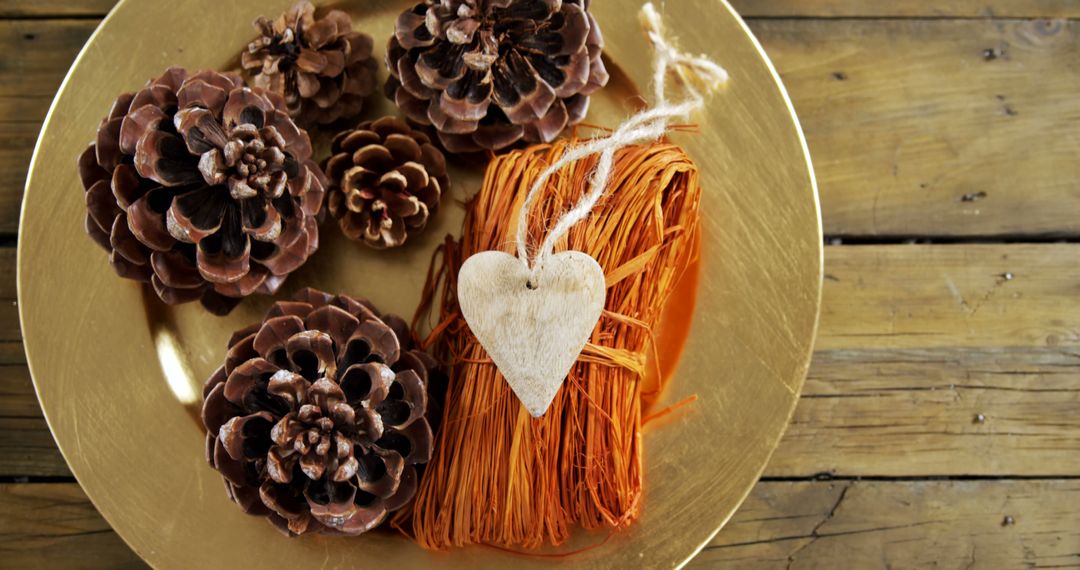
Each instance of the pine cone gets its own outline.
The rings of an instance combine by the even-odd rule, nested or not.
[[[305,126],[330,123],[342,117],[353,117],[361,112],[365,98],[374,91],[378,64],[372,56],[373,41],[370,35],[354,31],[350,16],[341,10],[331,10],[321,17],[315,17],[315,9],[310,2],[301,1],[275,20],[260,16],[253,25],[261,35],[249,44],[241,57],[242,67],[253,74],[252,81],[254,85],[283,96],[291,116]]]
[[[589,0],[426,0],[401,14],[387,49],[386,62],[391,75],[384,91],[412,121],[435,127],[445,148],[451,152],[468,152],[486,149],[497,150],[522,139],[529,143],[550,142],[568,125],[579,123],[586,116],[589,95],[607,83],[609,77],[601,58],[603,44],[600,28],[588,10]]]
[[[202,418],[207,431],[207,461],[224,476],[228,495],[248,514],[267,517],[273,525],[291,536],[314,532],[356,535],[370,530],[410,500],[418,487],[417,465],[429,461],[434,437],[427,419],[427,384],[435,363],[429,355],[413,348],[405,321],[392,315],[380,316],[367,301],[305,289],[292,300],[275,303],[262,322],[234,334],[224,363],[205,384]]]
[[[411,128],[403,121],[394,117],[386,117],[373,121],[362,122],[354,129],[340,132],[331,144],[331,155],[322,165],[330,181],[327,207],[331,216],[337,220],[344,234],[349,238],[379,249],[399,246],[405,243],[409,235],[423,230],[428,220],[437,213],[441,194],[449,190],[445,156],[431,144],[427,135]]]
[[[163,302],[174,304],[199,300],[214,313],[225,314],[244,297],[253,293],[274,294],[289,274],[305,262],[318,246],[317,220],[324,193],[324,176],[311,157],[309,136],[292,122],[278,96],[245,87],[239,75],[205,70],[192,75],[182,68],[171,68],[136,93],[120,95],[98,129],[96,141],[83,152],[78,163],[87,205],[86,232],[109,253],[112,265],[119,276],[150,283]]]

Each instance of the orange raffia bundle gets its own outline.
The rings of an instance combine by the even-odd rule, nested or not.
[[[653,335],[667,300],[696,255],[700,193],[697,168],[679,147],[661,141],[619,149],[606,194],[587,220],[574,226],[555,250],[581,250],[594,257],[605,271],[608,290],[604,312],[586,347],[545,415],[534,420],[519,402],[458,312],[455,279],[464,260],[474,253],[489,250],[513,251],[520,209],[529,188],[544,169],[563,155],[575,140],[531,147],[493,158],[478,195],[468,204],[462,241],[448,240],[434,258],[425,298],[416,318],[438,311],[439,318],[427,343],[450,368],[443,416],[434,452],[412,507],[395,517],[395,526],[412,535],[423,547],[435,549],[474,544],[527,548],[566,542],[575,524],[588,529],[625,527],[637,518],[642,496],[642,447],[640,437],[644,411],[661,391],[664,383]],[[546,234],[550,223],[585,195],[597,159],[595,155],[569,164],[550,179],[530,212],[528,233],[533,249]]]

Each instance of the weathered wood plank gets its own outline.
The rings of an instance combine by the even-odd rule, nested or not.
[[[146,567],[101,517],[77,485],[73,484],[0,484],[0,553],[3,559],[2,566],[9,568],[81,568],[86,569],[141,568]]]
[[[825,232],[836,235],[936,235],[1047,234],[1078,235],[1080,229],[1080,161],[1074,160],[1080,145],[1077,135],[1080,115],[1080,21],[1003,21],[879,20],[875,21],[763,20],[750,23],[785,81],[807,137],[820,189]]]
[[[11,234],[17,233],[23,191],[27,171],[40,126],[40,122],[10,122],[5,120],[9,115],[0,114],[0,233]],[[0,97],[0,108],[4,107],[7,99]],[[48,101],[42,101],[41,106],[48,107]]]
[[[820,472],[866,476],[969,475],[1080,475],[1080,375],[1080,308],[1074,303],[1080,271],[1072,261],[1080,246],[1069,244],[1036,245],[950,245],[827,247],[826,276],[817,350],[801,400],[789,428],[765,474],[775,476],[805,476]]]
[[[21,342],[21,332],[19,324],[18,309],[16,301],[12,300],[0,300],[0,342]]]
[[[0,18],[7,17],[46,17],[69,16],[102,16],[110,10],[116,2],[111,0],[0,0]]]
[[[0,476],[72,476],[56,445],[40,409],[23,352],[15,294],[15,247],[0,248]]]
[[[1025,481],[989,481],[884,482],[866,481],[760,482],[726,527],[689,566],[693,568],[832,568],[842,559],[847,567],[900,568],[936,566],[962,568],[1071,567],[1080,563],[1080,530],[1076,526],[1073,506],[1080,500],[1080,482],[1073,480]],[[136,567],[140,562],[101,519],[76,484],[0,484],[0,505],[8,516],[0,517],[0,550],[12,567],[93,568]]]
[[[808,476],[823,472],[865,476],[976,475],[1080,475],[1080,328],[1080,307],[1074,302],[1080,277],[1080,267],[1075,264],[1080,244],[1013,245],[938,245],[830,247],[826,250],[826,280],[817,352],[791,426],[766,471],[769,476]],[[6,427],[20,434],[0,446],[0,475],[68,475],[67,467],[58,453],[40,455],[50,436],[34,405],[16,414]],[[0,384],[31,401],[32,391],[17,342],[11,341],[5,357],[16,366],[0,367]],[[0,336],[18,337],[13,307],[0,300]]]
[[[0,417],[0,433],[3,437],[0,441],[0,470],[3,474],[11,476],[72,476],[62,455],[57,447],[44,418],[39,416],[34,418],[8,417]]]
[[[35,418],[40,419],[42,415],[30,377],[28,369],[24,366],[15,365],[11,366],[0,365],[0,418]]]
[[[1080,162],[1072,160],[1080,146],[1075,134],[1080,115],[1080,67],[1080,23],[1006,20],[796,20],[758,20],[750,23],[780,71],[794,101],[810,145],[820,183],[826,233],[849,235],[944,235],[1045,234],[1080,235]],[[0,233],[14,233],[26,168],[41,119],[69,64],[96,23],[89,20],[0,20],[0,49],[11,55],[0,63]]]
[[[871,1],[861,0],[731,0],[731,4],[743,17],[782,17],[847,18],[851,17],[928,18],[1080,18],[1080,7],[1076,2],[1068,0],[1027,0],[1020,2],[1013,0],[954,0],[947,2],[936,2],[928,0]]]
[[[760,482],[730,523],[691,564],[692,568],[830,568],[859,568],[1071,568],[1080,565],[1080,528],[1076,523],[1075,505],[1080,503],[1080,482],[1073,480],[1048,481],[824,482]]]
[[[21,342],[9,341],[0,341],[0,366],[20,365],[26,366],[25,353]]]
[[[52,436],[37,400],[29,372],[24,362],[15,364],[0,364],[0,476],[68,476],[72,475]],[[16,345],[21,351],[21,344]]]
[[[1004,245],[915,245],[826,247],[825,281],[817,350],[937,348],[1042,347],[1065,349],[1080,346],[1080,306],[1075,303],[1080,277],[1080,264],[1075,263],[1080,247],[1075,244],[1012,244]]]
[[[0,59],[0,233],[13,233],[17,231],[19,208],[29,162],[40,127],[53,97],[73,59],[97,24],[95,20],[0,20],[0,48],[6,55]],[[0,4],[0,14],[5,9]],[[29,6],[30,2],[20,3]]]
[[[766,470],[766,476],[807,476],[817,473],[865,476],[978,475],[1080,475],[1080,354],[1069,349],[1045,348],[855,349],[817,352],[793,420]]]
[[[15,247],[0,247],[0,301],[16,299],[17,295],[15,274],[17,251]]]
[[[39,122],[45,115],[37,105],[31,106],[27,100],[34,98],[43,98],[49,103],[73,59],[97,24],[95,20],[59,20],[0,20],[0,39],[7,55],[0,62],[0,96],[4,101],[3,116],[6,121]],[[19,110],[26,111],[39,110],[39,114],[29,116],[12,112]]]

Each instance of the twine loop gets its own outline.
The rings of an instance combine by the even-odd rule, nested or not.
[[[604,193],[611,174],[616,151],[636,143],[658,139],[665,133],[670,122],[678,118],[685,118],[704,105],[705,95],[720,87],[729,79],[724,69],[704,56],[692,56],[679,51],[664,37],[661,17],[651,2],[643,5],[639,15],[644,30],[654,49],[654,106],[631,116],[608,136],[590,139],[567,150],[562,157],[544,170],[531,187],[520,210],[517,232],[517,256],[534,274],[554,251],[555,244],[575,225],[586,218]],[[534,201],[550,176],[568,164],[594,154],[600,155],[595,168],[589,177],[591,189],[574,207],[561,216],[545,238],[530,263],[526,245],[528,216]],[[678,75],[686,93],[682,100],[672,103],[667,100],[667,77],[671,68]]]

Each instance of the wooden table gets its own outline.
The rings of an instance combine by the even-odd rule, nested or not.
[[[758,486],[728,526],[692,563],[692,567],[1046,568],[1080,567],[1080,244],[1080,49],[1080,0],[891,0],[742,0],[736,3],[773,59],[791,93],[810,145],[820,185],[826,238],[826,280],[818,349],[792,425]],[[0,567],[114,568],[142,565],[88,502],[56,449],[36,401],[20,343],[14,273],[18,210],[28,159],[45,111],[68,66],[113,0],[0,0],[0,299],[0,463]]]

